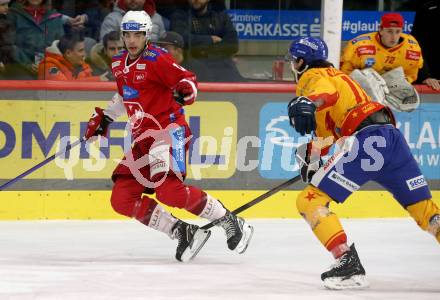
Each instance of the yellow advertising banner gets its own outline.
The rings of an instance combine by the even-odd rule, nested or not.
[[[42,101],[20,100],[0,100],[0,107],[1,114],[0,123],[0,179],[11,179],[50,156],[69,142],[73,142],[83,135],[87,126],[87,122],[95,106],[106,107],[106,101],[91,101],[70,101],[60,100]],[[187,170],[189,178],[229,178],[235,173],[235,157],[237,141],[237,110],[234,104],[227,102],[199,102],[185,108],[186,117],[191,129],[193,136],[187,157]],[[60,158],[29,175],[28,179],[105,179],[110,177],[112,172],[124,154],[124,139],[127,116],[113,122],[110,128],[108,139],[73,148],[65,158]],[[131,144],[129,139],[125,138],[127,144]]]

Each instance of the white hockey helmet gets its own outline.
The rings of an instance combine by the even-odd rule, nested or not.
[[[143,11],[130,11],[126,12],[122,19],[120,27],[122,32],[129,31],[138,31],[145,32],[147,39],[150,39],[152,34],[152,22],[150,16],[146,12],[142,10]]]

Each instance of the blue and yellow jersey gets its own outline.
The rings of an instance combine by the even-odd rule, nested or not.
[[[380,41],[380,36],[378,32],[374,32],[361,35],[349,41],[343,51],[341,59],[341,70],[347,74],[351,73],[355,69],[362,69],[371,67],[380,74],[382,74],[397,67],[402,66],[407,80],[411,83],[417,79],[418,70],[423,66],[423,60],[420,46],[414,37],[408,34],[401,33],[401,42],[393,48],[385,48]]]
[[[317,106],[316,116],[317,128],[316,133],[318,137],[326,138],[334,136],[335,140],[342,136],[348,136],[352,134],[363,120],[371,114],[384,108],[382,104],[372,101],[358,83],[353,80],[346,74],[334,68],[313,68],[304,72],[297,85],[296,94],[299,96],[305,96],[312,100]]]

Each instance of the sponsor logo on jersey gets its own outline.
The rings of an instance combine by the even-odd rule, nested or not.
[[[408,50],[406,52],[406,59],[411,60],[413,60],[418,61],[421,57],[421,52],[418,51]]]
[[[145,70],[146,68],[146,64],[137,64],[136,67],[137,70]]]
[[[359,47],[356,49],[357,53],[358,56],[369,55],[375,55],[376,53],[376,47],[373,45],[365,45],[367,46],[363,46]]]
[[[328,178],[344,188],[351,192],[353,192],[359,189],[360,187],[359,185],[340,174],[335,171],[332,171],[328,176]]]
[[[116,67],[120,66],[121,62],[122,61],[117,60],[119,61],[116,61],[112,62],[112,66],[111,64],[112,68],[116,68]]]
[[[145,81],[146,77],[146,73],[144,72],[135,71],[134,74],[133,82],[135,83],[139,83],[140,82]]]
[[[370,36],[361,36],[363,37],[358,37],[353,39],[351,42],[353,44],[355,44],[360,41],[365,40],[371,40]]]
[[[123,72],[120,70],[119,70],[115,72],[114,75],[116,78],[122,75]]]
[[[336,155],[331,156],[323,166],[323,169],[325,173],[329,168],[333,166],[333,162],[334,163],[336,159],[339,155],[338,155],[334,154]]]
[[[123,88],[123,96],[124,100],[127,100],[137,98],[139,97],[139,92],[137,90],[130,87],[126,85],[124,85]]]
[[[410,191],[420,188],[424,186],[427,186],[427,183],[423,175],[422,175],[406,180],[407,185]]]
[[[366,59],[365,62],[365,67],[367,68],[372,67],[375,63],[376,62],[374,57],[370,57]]]

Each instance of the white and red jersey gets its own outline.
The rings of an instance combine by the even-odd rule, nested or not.
[[[121,103],[114,102],[122,102],[130,119],[132,132],[134,139],[144,131],[150,129],[158,129],[158,122],[163,129],[171,123],[176,123],[180,125],[186,125],[181,105],[176,102],[173,96],[174,89],[181,80],[185,79],[190,81],[197,85],[195,74],[178,65],[167,51],[159,47],[149,44],[142,54],[135,60],[130,62],[127,51],[123,51],[117,55],[113,57],[112,66],[112,71],[117,83],[118,90],[118,94],[113,97],[113,104],[106,109],[106,113],[113,118],[120,116],[113,107],[120,106]]]

